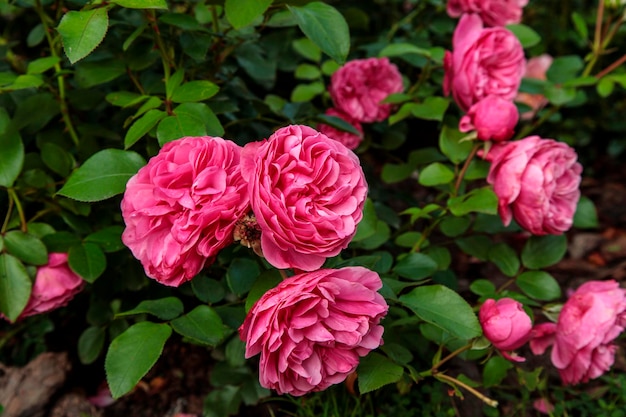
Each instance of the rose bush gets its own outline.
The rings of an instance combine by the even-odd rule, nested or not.
[[[520,23],[524,6],[528,5],[528,0],[449,0],[446,4],[448,15],[452,17],[458,17],[464,14],[477,13],[487,26],[504,26],[508,24]]]
[[[361,267],[348,267],[336,270],[325,269],[293,276],[282,281],[278,286],[264,294],[253,306],[239,330],[240,336],[246,343],[246,358],[261,354],[259,369],[261,385],[276,390],[279,394],[286,393],[298,396],[325,389],[346,379],[356,368],[360,358],[382,344],[383,328],[379,322],[387,313],[388,307],[383,297],[376,292],[383,286],[378,274]]]
[[[503,298],[499,300],[489,299],[484,302],[479,311],[479,317],[484,335],[492,344],[496,348],[500,350],[505,358],[515,361],[524,361],[524,359],[516,355],[512,352],[527,343],[531,337],[532,323],[530,318],[523,308],[522,304],[510,298]]]
[[[367,184],[357,156],[342,144],[307,126],[292,125],[278,130],[263,142],[251,142],[244,147],[242,155],[242,175],[247,182],[251,206],[261,230],[261,250],[269,263],[278,268],[295,268],[307,271],[318,269],[328,257],[335,256],[350,243],[361,217],[367,193]]]

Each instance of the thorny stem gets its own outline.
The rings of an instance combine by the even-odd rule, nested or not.
[[[471,393],[482,401],[486,404],[494,408],[498,406],[498,402],[486,396],[470,386],[453,377],[449,376],[445,374],[437,374],[437,378],[445,381],[453,385],[457,385],[463,388]]]
[[[457,178],[454,188],[454,196],[456,196],[460,187],[460,186],[470,164],[480,148],[482,144],[481,142],[475,144],[467,158]]]
[[[7,190],[9,195],[10,201],[13,201],[17,210],[20,220],[21,229],[25,234],[27,231],[27,224],[25,216],[22,205],[16,192],[14,188],[8,188]],[[5,219],[5,223],[3,226],[3,232],[5,231],[5,227],[6,227],[8,223]],[[9,214],[8,212],[7,219],[8,219]]]
[[[418,4],[412,12],[408,14],[402,19],[394,24],[388,33],[386,37],[387,41],[390,41],[401,26],[409,22],[417,16],[421,12],[423,8],[423,4]]]
[[[459,348],[452,352],[444,358],[434,365],[432,367],[430,371],[434,374],[443,364],[465,351],[470,349],[472,347],[472,343],[470,343],[466,345]]]
[[[51,29],[48,21],[50,18],[43,10],[40,0],[36,0],[35,7],[43,26],[45,35],[49,45],[52,57],[59,58],[58,62],[54,64],[58,86],[58,96],[62,117],[67,130],[75,146],[79,145],[80,141],[77,133],[70,118],[69,109],[66,99],[65,77],[61,73],[60,58],[54,40],[51,34]]]
[[[527,126],[523,129],[515,136],[514,140],[520,139],[525,137],[534,130],[541,125],[556,113],[561,107],[556,105],[546,111],[542,117],[535,122]]]
[[[595,78],[600,79],[619,67],[625,62],[626,62],[626,54],[625,54],[613,63],[606,68],[595,75]]]
[[[5,233],[9,223],[13,208],[14,204],[14,202],[9,193],[9,199],[7,213],[5,217],[5,219],[3,223],[2,228],[0,231],[0,233],[4,234]]]
[[[213,30],[217,35],[220,31],[219,22],[219,18],[217,13],[216,6],[211,6],[212,20],[213,28]]]
[[[413,250],[411,251],[416,253],[420,251],[421,246],[426,240],[430,234],[440,222],[442,218],[438,218],[423,231],[420,237],[417,242],[413,245],[412,249]]]
[[[158,26],[156,17],[154,9],[147,12],[148,19],[153,30],[154,38],[157,47],[161,56],[164,73],[164,78],[166,85],[170,79],[171,73],[171,69],[176,67],[174,63],[171,60],[169,56]],[[169,96],[167,99],[169,100]]]

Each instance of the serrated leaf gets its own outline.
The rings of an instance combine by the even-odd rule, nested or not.
[[[72,64],[87,56],[101,43],[105,36],[108,28],[108,19],[107,8],[97,8],[92,10],[80,11],[69,11],[63,17],[57,29],[61,35],[64,48],[66,55]]]
[[[541,40],[541,36],[535,31],[531,28],[523,24],[510,24],[505,27],[512,32],[516,36],[520,42],[523,48],[529,48],[538,44]]]
[[[436,262],[431,258],[429,256],[422,253],[410,253],[400,259],[392,271],[405,278],[416,280],[422,279],[430,276],[437,270],[438,266]]]
[[[251,259],[243,258],[235,258],[231,263],[227,271],[227,275],[226,276],[229,287],[234,293],[240,296],[248,292],[259,275],[261,271],[257,262]]]
[[[15,321],[26,305],[30,297],[32,287],[32,283],[27,271],[21,261],[11,255],[5,253],[0,255],[0,310],[7,318],[11,322]]]
[[[454,172],[450,168],[443,164],[438,162],[435,162],[425,167],[419,173],[418,182],[422,185],[427,186],[431,186],[447,184],[451,182],[454,178]]]
[[[181,113],[166,117],[160,121],[157,130],[157,137],[159,145],[163,146],[165,143],[188,136],[202,136],[206,135],[206,130],[203,121],[188,113]]]
[[[44,265],[48,263],[48,252],[45,246],[41,240],[34,235],[15,230],[6,233],[4,236],[4,245],[7,252],[28,264],[35,265]]]
[[[358,385],[360,394],[364,394],[375,390],[385,385],[399,381],[403,374],[403,367],[397,364],[390,359],[376,352],[372,352],[365,357],[361,359],[357,369],[358,381]]]
[[[111,2],[123,7],[127,8],[140,9],[168,9],[168,6],[166,0],[114,0]]]
[[[555,264],[561,260],[565,254],[567,249],[567,240],[565,235],[548,235],[544,236],[531,236],[522,249],[521,258],[523,264],[526,268],[533,269],[541,269]]]
[[[561,289],[559,284],[554,277],[544,271],[527,271],[519,275],[516,280],[516,285],[527,295],[532,298],[543,301],[552,301],[561,297]]]
[[[5,108],[0,108],[0,186],[5,187],[11,187],[21,171],[24,160],[24,146],[19,133],[10,126],[11,121]]]
[[[129,148],[145,135],[164,118],[167,116],[166,112],[160,110],[152,109],[147,112],[133,123],[127,132],[124,141],[125,150]]]
[[[483,383],[486,388],[499,385],[507,374],[509,369],[513,368],[511,362],[499,356],[493,356],[485,365],[483,372]]]
[[[27,74],[40,74],[52,68],[59,62],[60,62],[60,58],[55,56],[50,56],[48,57],[40,58],[30,62],[27,68]]]
[[[73,172],[63,187],[59,190],[58,194],[80,201],[92,202],[103,200],[124,192],[127,182],[146,162],[140,155],[134,152],[115,149],[105,149],[93,155],[80,167]]]
[[[219,91],[219,87],[215,84],[209,81],[203,80],[191,81],[183,84],[174,89],[171,99],[174,103],[196,102],[205,100],[214,96]]]
[[[224,326],[220,317],[211,307],[204,305],[200,305],[188,313],[170,322],[173,329],[178,333],[184,336],[199,342],[213,346],[217,345],[224,338]]]
[[[273,0],[225,0],[224,7],[226,17],[229,22],[235,29],[239,29],[252,23],[268,9]]]
[[[153,300],[145,300],[141,302],[133,309],[116,314],[116,317],[121,317],[139,314],[150,314],[155,316],[162,320],[171,320],[179,316],[184,312],[184,306],[180,299],[176,297],[167,297]]]
[[[120,225],[116,225],[112,226],[109,226],[88,235],[84,240],[86,242],[94,243],[98,245],[106,252],[114,252],[122,249],[125,247],[121,239],[124,227]]]
[[[172,330],[168,325],[148,322],[140,322],[130,327],[114,339],[109,347],[105,361],[105,367],[108,385],[113,398],[118,398],[129,392],[152,367],[161,355],[165,343],[171,334]]]
[[[574,227],[579,228],[595,228],[599,226],[598,218],[596,209],[594,204],[588,197],[582,196],[581,197],[578,202],[576,212],[574,216],[573,223]]]
[[[91,283],[95,281],[104,271],[106,268],[106,257],[98,245],[91,243],[86,243],[74,246],[69,250],[68,257],[68,264],[72,270],[86,281]]]
[[[86,365],[94,362],[100,354],[104,345],[105,337],[105,329],[101,327],[90,326],[80,335],[77,347],[78,355],[81,363]]]
[[[501,272],[507,276],[512,277],[516,275],[520,266],[520,262],[516,252],[511,247],[504,243],[497,243],[489,249],[489,260],[495,264]]]

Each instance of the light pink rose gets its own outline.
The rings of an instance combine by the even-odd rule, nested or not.
[[[389,94],[402,92],[403,88],[402,76],[395,65],[386,58],[369,58],[349,61],[332,75],[329,92],[336,108],[357,121],[369,123],[386,119],[390,114],[392,105],[381,103]]]
[[[292,268],[308,271],[320,268],[327,257],[335,256],[349,244],[362,217],[362,211],[367,193],[367,184],[357,156],[342,144],[307,126],[293,125],[278,129],[268,140],[246,144],[242,153],[242,174],[247,182],[251,205],[261,230],[261,249],[268,262],[279,269]]]
[[[245,215],[249,209],[246,187],[240,172],[240,147],[233,142],[214,137],[186,137],[165,144],[158,155],[154,157],[128,181],[121,207],[126,227],[122,236],[123,242],[141,262],[147,275],[165,285],[177,286],[193,278],[208,262],[212,262],[218,252],[233,241],[233,231],[236,221]]]
[[[515,300],[510,298],[502,298],[497,301],[493,299],[486,300],[479,310],[479,318],[483,331],[484,336],[491,342],[494,347],[501,351],[504,357],[511,360],[520,362],[525,360],[511,352],[525,344],[530,339],[532,327],[532,323],[530,318],[523,308],[522,304]]]
[[[33,315],[45,313],[66,305],[73,297],[83,289],[84,285],[83,279],[71,270],[68,264],[68,255],[65,253],[49,253],[48,258],[48,264],[38,267],[30,298],[24,309],[17,320]]]
[[[485,159],[492,163],[486,180],[494,186],[494,191],[498,198],[498,210],[504,224],[508,225],[513,217],[526,230],[536,235],[561,234],[571,227],[580,195],[579,186],[581,178],[582,167],[577,161],[576,152],[566,144],[550,139],[543,139],[538,136],[531,136],[520,140],[495,144],[489,151]]]
[[[489,95],[471,106],[467,114],[462,117],[459,124],[459,130],[462,132],[476,131],[478,139],[483,140],[503,141],[509,139],[513,136],[514,130],[519,118],[519,116],[516,106],[510,101],[494,95]]]
[[[458,24],[453,35],[453,52],[446,51],[444,59],[444,92],[447,96],[450,92],[461,109],[467,111],[471,106],[489,95],[494,95],[512,101],[517,93],[525,67],[525,61],[523,49],[517,38],[509,31],[503,27],[489,28],[483,28],[483,23],[477,14],[463,15]]]
[[[589,281],[580,286],[576,292],[566,301],[560,313],[556,324],[548,322],[533,330],[533,339],[529,345],[534,354],[542,354],[549,345],[553,343],[551,361],[558,370],[564,384],[569,385],[587,381],[599,377],[613,365],[617,347],[613,342],[626,327],[626,290],[620,288],[616,280]]]
[[[386,314],[388,307],[384,299],[377,291],[382,285],[379,275],[362,267],[348,267],[337,270],[324,269],[292,276],[262,296],[253,306],[239,330],[240,338],[246,342],[246,359],[261,353],[259,368],[261,386],[274,389],[280,394],[287,393],[298,396],[311,392],[324,390],[330,386],[341,382],[356,369],[360,358],[382,344],[383,327],[378,323]]]
[[[529,0],[448,0],[447,5],[447,12],[449,16],[455,18],[467,13],[477,13],[487,26],[505,26],[509,24],[513,24],[520,23],[522,15],[522,10],[527,4]]]
[[[345,145],[348,149],[353,150],[357,148],[363,139],[363,129],[359,121],[350,117],[339,110],[330,107],[325,113],[326,115],[333,116],[340,118],[352,125],[357,130],[362,134],[356,136],[355,134],[337,129],[329,125],[323,124],[319,124],[317,127],[318,130],[330,138],[338,141]]]
[[[529,59],[526,66],[525,72],[523,77],[541,80],[547,80],[546,74],[553,61],[553,57],[547,54],[542,54],[542,55]],[[521,120],[528,120],[533,118],[537,111],[547,104],[547,99],[541,94],[532,94],[523,92],[519,92],[514,101],[525,104],[533,110],[521,114]]]

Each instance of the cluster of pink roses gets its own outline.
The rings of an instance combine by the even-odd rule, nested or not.
[[[362,135],[357,135],[337,129],[329,125],[321,124],[318,127],[321,132],[341,142],[350,149],[356,149],[362,141],[363,129],[361,123],[381,122],[389,116],[392,108],[391,104],[381,103],[390,94],[402,92],[403,88],[402,77],[396,66],[386,58],[373,58],[351,60],[339,69],[332,75],[329,91],[332,100],[335,107],[327,110],[326,115],[338,117],[352,125]]]
[[[237,239],[261,252],[268,262],[277,268],[307,271],[286,279],[277,287],[267,293],[253,306],[240,330],[240,336],[247,344],[247,358],[261,352],[260,377],[263,386],[296,395],[323,389],[346,378],[358,366],[358,358],[381,344],[383,328],[378,324],[389,308],[377,291],[382,285],[379,275],[361,267],[318,270],[327,258],[336,255],[349,244],[356,231],[367,195],[367,184],[357,156],[344,145],[307,126],[293,125],[279,129],[266,140],[250,143],[242,148],[230,141],[214,137],[187,137],[168,143],[128,183],[121,206],[126,227],[121,239],[142,263],[147,275],[166,285],[177,286],[191,279],[206,265],[212,262],[220,250]]]
[[[527,69],[522,47],[516,37],[501,25],[520,22],[522,8],[527,2],[523,0],[494,1],[456,0],[448,2],[448,13],[454,17],[462,15],[454,34],[452,52],[447,51],[444,60],[444,92],[452,95],[460,108],[467,113],[460,119],[459,128],[462,132],[475,131],[476,137],[480,140],[497,142],[483,156],[491,165],[487,181],[492,184],[499,201],[498,209],[504,224],[508,225],[513,218],[525,229],[536,235],[561,234],[571,227],[580,193],[578,189],[582,168],[573,149],[565,144],[533,135],[515,142],[505,142],[513,136],[519,115],[513,101],[517,96],[522,76],[545,77],[546,64],[550,64],[550,57],[543,56],[532,62]],[[543,105],[543,98],[527,95],[520,98],[535,109]]]
[[[525,360],[511,352],[529,342],[531,350],[536,355],[543,354],[548,347],[552,346],[551,358],[553,365],[557,368],[564,383],[569,385],[588,381],[601,375],[613,366],[616,347],[613,342],[626,327],[626,290],[622,289],[615,280],[607,281],[589,281],[580,286],[568,299],[560,312],[556,323],[551,322],[538,324],[533,327],[530,318],[524,311],[520,303],[510,298],[504,298],[497,301],[489,299],[480,307],[479,316],[485,337],[510,360],[521,361]]]

